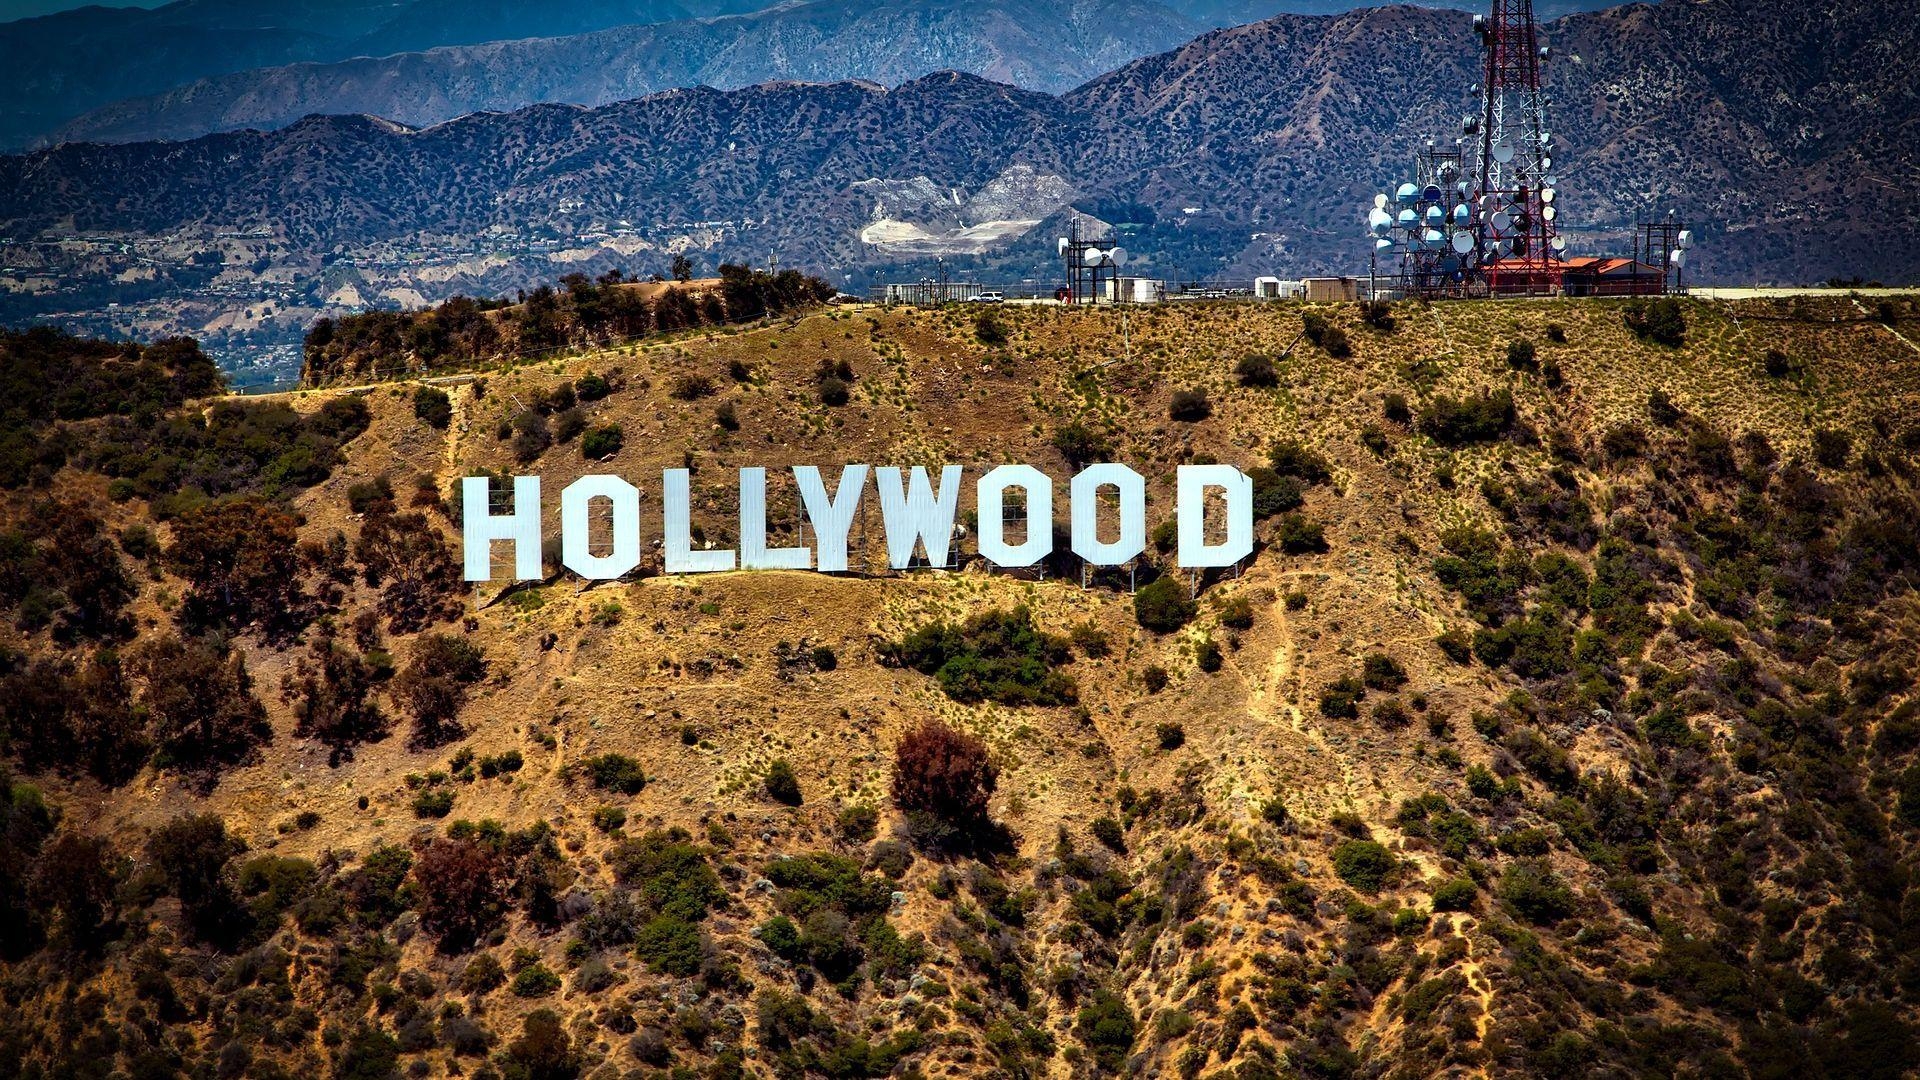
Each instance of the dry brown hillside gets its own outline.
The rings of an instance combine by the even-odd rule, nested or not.
[[[1916,1054],[1920,706],[1912,705],[1920,378],[1911,306],[1874,313],[1837,299],[1816,308],[1683,302],[1680,346],[1635,337],[1618,303],[1557,301],[1392,307],[1208,304],[1131,312],[1128,360],[1111,312],[850,309],[496,371],[463,382],[310,392],[239,407],[298,413],[253,439],[340,437],[319,467],[181,498],[137,452],[187,458],[99,420],[62,421],[72,452],[0,502],[10,565],[65,582],[57,548],[87,542],[126,566],[125,624],[88,619],[77,585],[36,626],[21,584],[1,639],[14,796],[3,885],[21,928],[8,937],[0,1071],[22,1076],[958,1076],[1899,1075]],[[1071,560],[1038,577],[989,572],[961,540],[961,570],[881,573],[877,506],[854,534],[858,574],[658,575],[660,470],[693,468],[696,525],[711,542],[732,541],[737,467],[769,466],[776,544],[798,517],[786,466],[1036,463],[1066,487],[1065,449],[1145,473],[1153,525],[1171,516],[1173,467],[1211,459],[1258,471],[1260,548],[1242,571],[1207,577],[1190,621],[1151,631],[1121,576],[1083,585]],[[566,482],[612,471],[641,487],[647,555],[637,579],[591,585],[556,567],[531,586],[456,581],[459,477],[538,473],[552,533]],[[1042,635],[1031,657],[1072,683],[1060,705],[958,699],[900,650],[916,630],[977,622],[1026,610]],[[894,805],[895,744],[929,719],[983,739],[998,777],[987,808],[1001,836],[964,821],[960,839]],[[200,681],[168,687],[186,660],[152,653],[161,639],[214,656]],[[245,728],[249,696],[271,730],[216,749],[196,732]],[[284,564],[247,545],[267,535],[304,545]],[[170,413],[219,428],[222,405],[197,400]],[[110,726],[141,731],[131,762]],[[93,517],[79,540],[48,523]],[[239,656],[251,683],[219,676]]]

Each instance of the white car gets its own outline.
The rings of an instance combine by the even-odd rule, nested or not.
[[[980,293],[970,298],[970,302],[995,304],[1004,302],[1004,297],[1002,293],[997,291],[989,291]]]

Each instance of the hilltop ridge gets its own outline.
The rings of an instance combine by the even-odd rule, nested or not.
[[[662,1076],[1429,1076],[1729,1072],[1896,1077],[1913,1055],[1919,746],[1914,679],[1916,304],[1914,300],[1683,302],[1633,321],[1624,302],[1526,301],[1462,305],[1207,304],[1132,311],[1127,363],[1109,311],[843,309],[470,371],[470,381],[309,391],[252,402],[190,400],[207,368],[178,345],[143,358],[176,388],[124,418],[63,411],[7,420],[43,468],[0,498],[6,750],[15,763],[0,872],[10,1013],[0,1021],[0,1066],[24,1076],[120,1058],[157,1072],[238,1067],[269,1075]],[[454,576],[458,477],[539,473],[549,500],[574,476],[613,471],[639,483],[650,516],[662,467],[693,469],[695,524],[715,543],[732,539],[735,468],[800,464],[1040,464],[1059,475],[1104,458],[1145,474],[1157,526],[1176,464],[1222,460],[1255,477],[1259,550],[1239,572],[1211,576],[1190,608],[1180,577],[1082,581],[1070,561],[1040,577],[962,570],[843,576],[770,572],[463,586]],[[931,720],[984,747],[992,781],[936,813],[895,765],[896,746]],[[185,723],[155,649],[190,658],[211,728]],[[777,475],[768,518],[790,540],[796,502]],[[236,544],[268,561],[244,572],[202,555]],[[46,338],[6,341],[9,371],[51,348]],[[85,587],[106,566],[125,584]]]

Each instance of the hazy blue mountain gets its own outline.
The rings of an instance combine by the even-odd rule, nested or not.
[[[0,111],[0,148],[17,148],[63,138],[136,139],[191,136],[235,126],[279,126],[312,113],[365,111],[418,122],[545,101],[597,104],[696,81],[734,87],[773,78],[871,78],[895,82],[942,68],[967,70],[1037,89],[1060,90],[1129,59],[1165,49],[1208,29],[1254,21],[1280,12],[1325,13],[1356,7],[1350,0],[1062,0],[1023,7],[995,0],[969,4],[938,0],[869,4],[767,5],[766,0],[565,0],[535,4],[501,0],[182,0],[153,10],[93,7],[0,25],[0,56],[11,81]],[[757,19],[709,27],[687,21],[763,10]],[[1604,0],[1564,0],[1556,6],[1604,7]],[[654,35],[638,27],[679,24]],[[537,46],[526,39],[560,39]]]

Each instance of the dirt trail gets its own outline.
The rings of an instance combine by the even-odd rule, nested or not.
[[[1454,934],[1467,942],[1467,958],[1461,962],[1461,971],[1470,989],[1474,991],[1479,1000],[1481,1009],[1475,1020],[1476,1032],[1476,1041],[1484,1043],[1490,1022],[1494,999],[1491,981],[1483,971],[1474,951],[1473,938],[1463,928],[1463,924],[1477,925],[1468,914],[1456,914],[1451,924]],[[1481,1074],[1486,1075],[1483,1068]]]

